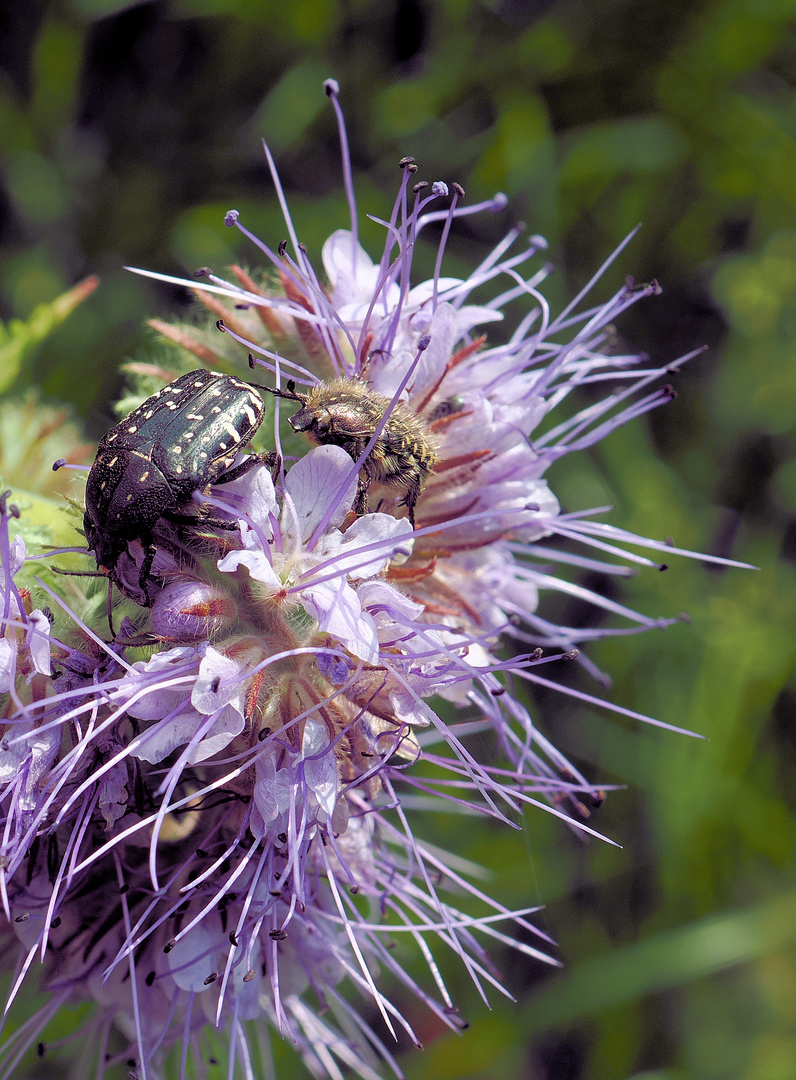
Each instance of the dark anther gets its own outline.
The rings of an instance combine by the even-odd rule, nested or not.
[[[209,974],[204,981],[204,985],[210,985],[218,979],[219,975],[218,971],[214,971]]]
[[[429,346],[431,339],[430,335],[425,335],[418,340],[417,346],[418,352],[425,351]]]
[[[219,689],[221,680],[220,676],[216,675],[213,679],[211,683],[211,691],[213,694],[217,694]]]
[[[230,931],[228,936],[231,945],[237,948],[238,942],[237,936],[234,931]]]
[[[663,563],[658,566],[659,571],[665,571],[669,569],[669,568],[668,564]]]
[[[61,924],[62,920],[60,916],[56,916],[50,923],[50,929],[57,929]]]
[[[66,458],[59,458],[53,463],[52,468],[54,472],[59,470],[63,466],[68,463]]]
[[[199,278],[210,277],[212,274],[212,269],[208,267],[201,267],[196,270],[193,273],[194,278],[201,279]]]
[[[226,328],[222,319],[218,319],[216,323],[217,328],[220,332],[224,333],[226,332]]]
[[[454,191],[458,194],[460,198],[465,198],[465,190],[458,182],[453,182],[452,185]]]
[[[280,843],[283,844],[287,843],[288,838],[286,832],[281,832],[277,837]]]
[[[261,729],[258,733],[258,741],[262,741],[266,738],[271,734],[271,727],[266,727]]]
[[[248,356],[248,363],[251,370],[255,370],[255,359],[251,351]]]
[[[242,982],[249,983],[254,979],[255,975],[255,971],[251,969],[244,975]]]
[[[404,156],[399,160],[398,167],[402,169],[408,166],[416,163],[416,159],[411,156]]]
[[[227,227],[231,227],[235,225],[238,220],[239,216],[239,211],[232,209],[225,214],[224,222]]]
[[[281,240],[278,246],[278,255],[284,258],[288,242],[287,240]]]
[[[285,940],[288,936],[286,931],[281,929],[276,929],[269,932],[269,937],[273,940]]]
[[[170,953],[177,944],[176,940],[172,938],[164,945],[163,952],[166,954]]]
[[[36,1052],[38,1057],[43,1057],[45,1053],[45,1045],[42,1041],[37,1044]]]
[[[493,697],[500,697],[506,693],[506,687],[500,687],[489,691]]]
[[[413,192],[418,193],[425,188],[429,186],[428,181],[421,181],[413,186]]]
[[[25,913],[20,915],[15,918],[15,923],[22,923],[26,922],[31,918],[30,913]]]
[[[147,987],[151,987],[155,980],[156,976],[156,972],[152,969],[147,975],[144,980]]]
[[[119,895],[126,895],[129,891],[130,887],[128,883],[123,883],[119,889]]]

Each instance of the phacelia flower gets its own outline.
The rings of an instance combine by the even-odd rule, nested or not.
[[[86,1075],[101,1077],[123,1062],[141,1080],[203,1074],[208,1026],[223,1034],[228,1075],[255,1076],[251,1053],[266,1024],[294,1042],[316,1077],[377,1076],[382,1065],[401,1075],[389,1044],[401,1030],[419,1046],[409,1019],[378,981],[385,971],[453,1030],[464,1026],[434,955],[451,949],[481,992],[502,990],[485,950],[492,939],[554,964],[531,910],[507,910],[466,876],[459,861],[413,834],[413,799],[515,824],[525,804],[541,805],[583,831],[600,792],[547,740],[529,712],[524,684],[555,685],[554,669],[591,637],[667,625],[576,584],[566,568],[625,574],[628,564],[659,565],[624,548],[627,543],[678,554],[673,547],[629,535],[586,512],[564,515],[545,478],[550,464],[672,398],[662,368],[646,367],[643,357],[609,353],[610,323],[658,286],[628,283],[602,305],[582,307],[585,293],[556,316],[542,295],[544,241],[513,228],[467,279],[442,275],[448,232],[461,215],[504,209],[505,198],[467,207],[459,185],[414,183],[418,166],[405,158],[383,250],[374,260],[359,242],[356,225],[334,232],[323,247],[323,276],[312,265],[285,210],[290,246],[250,238],[275,271],[260,284],[237,267],[230,282],[205,269],[193,285],[226,334],[156,324],[192,358],[219,368],[249,356],[259,387],[273,390],[274,414],[267,455],[244,449],[229,474],[125,547],[113,572],[125,615],[111,641],[98,604],[80,609],[43,580],[10,529],[15,508],[0,499],[0,689],[5,690],[0,745],[0,885],[6,955],[15,957],[8,1006],[38,971],[46,1002],[0,1048],[0,1080],[36,1045],[47,1054],[48,1023],[62,1005],[93,1001],[79,1031]],[[551,590],[572,594],[626,621],[619,629],[581,630],[552,623],[539,611],[540,594]],[[414,282],[411,263],[419,235],[432,222],[441,228],[433,279]],[[427,971],[408,970],[390,944],[401,936],[417,945]],[[609,394],[566,412],[572,392],[605,383]],[[485,331],[517,309],[519,320],[493,344]],[[490,732],[499,752],[482,762],[473,736]],[[336,84],[326,84],[339,119],[347,178],[350,170]],[[560,550],[557,538],[579,541],[596,555]],[[226,221],[250,236],[239,213]],[[33,607],[39,592],[53,610]]]

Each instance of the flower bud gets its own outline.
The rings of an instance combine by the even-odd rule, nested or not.
[[[177,577],[156,594],[151,611],[152,630],[158,635],[171,640],[186,641],[197,639],[212,640],[225,631],[230,630],[237,618],[237,608],[231,597],[216,586],[183,577]]]

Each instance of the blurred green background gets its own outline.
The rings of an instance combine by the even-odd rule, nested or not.
[[[301,237],[316,257],[325,234],[347,222],[333,117],[320,83],[337,77],[349,126],[360,211],[384,214],[396,190],[398,157],[414,154],[426,179],[459,180],[471,201],[506,191],[511,211],[499,219],[467,220],[453,231],[448,271],[472,268],[514,219],[547,236],[558,272],[547,290],[555,306],[572,297],[637,221],[644,227],[594,294],[604,300],[627,275],[661,281],[664,295],[633,309],[618,328],[625,342],[663,362],[704,343],[710,350],[673,378],[681,396],[648,420],[617,432],[592,454],[559,464],[549,477],[567,510],[613,503],[612,522],[656,538],[753,562],[761,570],[720,572],[678,560],[665,575],[647,570],[616,595],[649,615],[689,614],[693,624],[602,643],[590,653],[613,678],[611,700],[707,736],[699,741],[648,728],[547,695],[533,703],[538,724],[594,781],[627,787],[612,793],[592,823],[624,847],[585,843],[541,812],[529,814],[523,835],[435,815],[416,830],[490,867],[489,889],[509,905],[547,904],[540,923],[559,941],[563,970],[552,972],[507,952],[495,955],[517,1004],[493,996],[491,1013],[454,974],[470,1029],[462,1038],[446,1034],[408,1005],[428,1050],[399,1058],[409,1078],[444,1080],[791,1080],[796,1074],[796,876],[794,864],[796,466],[792,456],[796,373],[796,3],[785,0],[590,0],[282,0],[184,0],[134,4],[105,0],[35,0],[4,5],[0,17],[0,288],[3,475],[7,483],[26,473],[14,420],[33,387],[51,404],[69,404],[92,440],[111,424],[121,362],[153,348],[145,318],[186,311],[186,294],[127,274],[124,263],[175,273],[258,258],[222,217],[234,205],[273,246],[285,235],[259,143],[264,135],[275,153]],[[62,323],[44,304],[92,273],[101,286]],[[282,1075],[304,1076],[289,1047],[279,1047]],[[584,613],[550,599],[544,612],[572,622]],[[36,1076],[69,1076],[68,1067],[45,1061]]]

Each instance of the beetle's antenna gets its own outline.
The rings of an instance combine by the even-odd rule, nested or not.
[[[306,396],[296,391],[295,387],[296,385],[294,379],[288,379],[286,385],[288,390],[283,390],[260,384],[249,384],[257,389],[264,390],[275,396],[285,399],[296,401],[305,406],[307,401]],[[249,364],[250,368],[254,369],[254,358],[251,353],[249,356]]]

